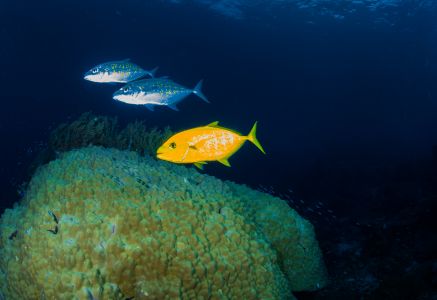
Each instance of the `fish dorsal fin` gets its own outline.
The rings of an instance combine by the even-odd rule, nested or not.
[[[203,170],[204,166],[206,163],[207,162],[201,161],[199,162],[195,162],[194,165],[201,170]]]
[[[232,167],[231,166],[227,158],[222,158],[224,159],[220,159],[217,161],[228,167]]]
[[[206,127],[210,127],[217,128],[229,131],[233,133],[241,136],[242,134],[239,132],[235,130],[223,127],[219,125],[218,126],[219,121],[214,121],[216,122],[213,122],[205,126]]]
[[[126,59],[121,60],[121,62],[130,62],[131,59],[130,58],[126,58]]]
[[[207,125],[205,126],[207,127],[218,127],[218,125],[219,121],[215,121],[211,123]]]

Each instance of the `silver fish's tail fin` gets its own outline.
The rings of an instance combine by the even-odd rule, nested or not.
[[[156,73],[159,68],[158,66],[156,67],[150,71],[147,71],[147,72],[153,79],[156,75]]]
[[[262,153],[266,154],[266,153],[258,140],[256,136],[257,124],[257,122],[256,121],[252,128],[250,132],[247,137],[247,139],[255,145]]]
[[[203,83],[203,79],[201,80],[200,80],[194,88],[192,92],[204,101],[208,103],[210,103],[206,97],[201,91]]]

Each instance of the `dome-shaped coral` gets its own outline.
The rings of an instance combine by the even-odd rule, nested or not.
[[[311,225],[300,217],[281,200],[237,184],[221,181],[188,168],[157,161],[134,153],[94,147],[64,153],[62,157],[39,169],[32,180],[25,198],[13,209],[5,211],[0,224],[0,291],[6,299],[124,299],[132,297],[136,300],[143,299],[292,299],[291,290],[312,289],[323,286],[326,280],[324,267]]]

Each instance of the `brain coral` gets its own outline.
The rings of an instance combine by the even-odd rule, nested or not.
[[[0,221],[0,298],[25,300],[30,299],[142,299],[293,299],[292,291],[317,289],[326,283],[324,264],[310,223],[300,217],[281,200],[236,184],[219,180],[199,173],[193,169],[162,162],[130,152],[94,147],[90,147],[65,153],[58,159],[39,169],[30,183],[25,197],[16,207],[5,212]]]

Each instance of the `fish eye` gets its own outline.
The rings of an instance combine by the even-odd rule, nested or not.
[[[128,92],[129,88],[128,87],[124,87],[122,88],[123,92]]]
[[[95,74],[99,71],[97,70],[99,69],[95,68],[90,71],[94,74]]]
[[[174,149],[176,148],[176,144],[177,143],[173,142],[169,144],[169,148]]]

